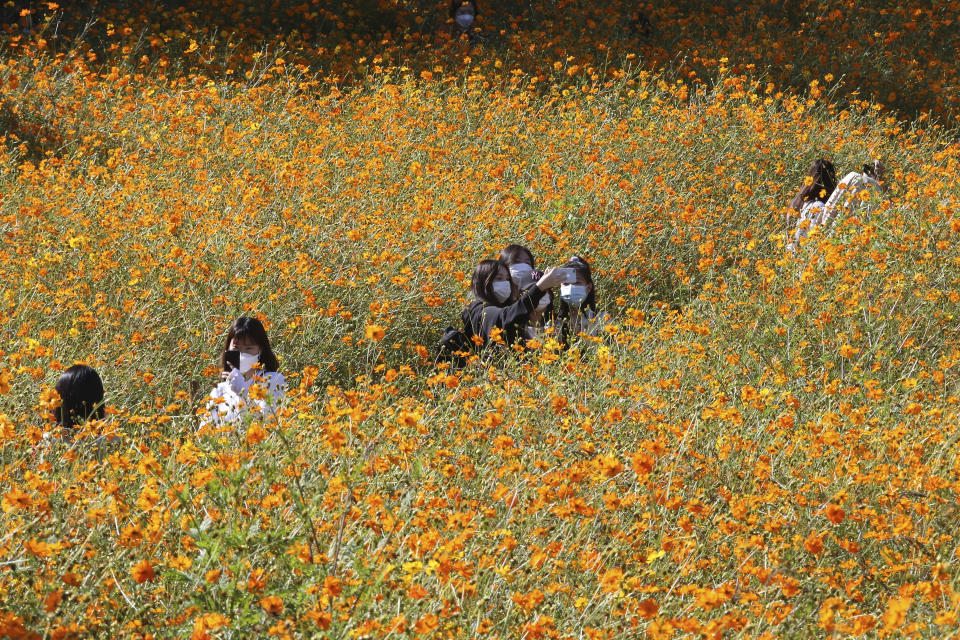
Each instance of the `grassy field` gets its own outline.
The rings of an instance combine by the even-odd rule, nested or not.
[[[6,33],[0,67],[0,306],[0,637],[653,638],[954,637],[958,627],[960,276],[960,146],[956,120],[957,3],[881,5],[855,22],[846,3],[680,3],[646,6],[654,31],[643,35],[586,2],[534,3],[508,16],[506,2],[483,5],[484,43],[459,42],[443,32],[443,6],[358,0],[352,3],[218,3],[36,7],[32,33]],[[530,247],[543,264],[559,264],[576,252],[594,264],[601,304],[615,319],[607,334],[558,352],[549,345],[456,372],[431,365],[435,342],[467,302],[472,266],[515,241]],[[229,322],[242,313],[264,319],[290,387],[279,421],[199,429],[196,413],[217,380],[219,349]],[[890,201],[814,235],[795,255],[784,249],[795,222],[785,207],[816,157],[831,157],[842,173],[878,156],[889,167]],[[57,376],[76,361],[97,367],[108,389],[109,421],[90,428],[120,436],[101,453],[44,442]]]

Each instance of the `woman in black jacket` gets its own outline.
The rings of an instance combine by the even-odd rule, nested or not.
[[[523,344],[526,338],[525,328],[530,316],[537,308],[538,304],[547,291],[562,284],[562,274],[553,268],[548,268],[536,284],[521,294],[511,279],[509,268],[497,260],[483,260],[476,266],[470,286],[476,299],[461,313],[465,332],[469,337],[478,336],[481,341],[481,348],[485,348],[499,329],[499,340],[506,346],[511,346],[515,343]]]

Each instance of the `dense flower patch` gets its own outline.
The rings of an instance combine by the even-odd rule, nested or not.
[[[684,5],[648,7],[652,24],[699,43],[699,64],[717,77],[677,84],[677,70],[601,69],[589,33],[605,19],[585,3],[558,3],[551,21],[585,42],[552,37],[525,12],[515,29],[551,53],[536,56],[510,31],[472,49],[432,29],[411,30],[424,8],[392,3],[396,22],[356,28],[391,33],[383,47],[358,37],[330,7],[278,5],[276,27],[244,4],[221,3],[199,26],[189,7],[153,17],[108,12],[83,40],[67,30],[60,45],[42,31],[10,38],[0,73],[5,123],[0,180],[0,279],[0,633],[16,637],[160,636],[499,637],[943,637],[955,631],[960,601],[957,573],[960,268],[956,132],[919,118],[910,124],[869,103],[834,99],[821,72],[874,51],[865,31],[843,37],[843,7],[819,14],[835,43],[809,91],[789,93],[790,76],[757,79],[783,50],[720,29],[748,18],[720,2],[706,17],[687,20]],[[605,334],[560,352],[550,344],[458,371],[431,366],[435,340],[464,305],[472,266],[510,242],[522,242],[549,264],[580,252],[594,264],[601,303],[615,318]],[[217,377],[223,330],[240,313],[264,319],[290,385],[279,420],[201,429],[196,414]],[[823,155],[845,170],[877,156],[889,167],[889,202],[839,220],[791,254],[784,249],[796,220],[785,208],[812,160]],[[91,424],[75,447],[48,437],[54,380],[76,360],[98,368],[108,389],[108,421]],[[950,13],[887,8],[903,31],[889,43],[926,57],[911,33],[947,29]],[[931,56],[928,108],[949,113],[954,68]],[[752,28],[785,33],[786,18],[773,12]],[[657,47],[625,29],[621,47]],[[213,33],[232,14],[237,40]],[[306,51],[318,33],[342,46]],[[884,84],[860,77],[864,91],[876,94]],[[644,57],[664,64],[675,49]],[[414,57],[408,43],[432,46]]]

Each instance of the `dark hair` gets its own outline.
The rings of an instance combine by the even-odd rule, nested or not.
[[[879,160],[872,160],[863,164],[861,169],[864,174],[879,181],[884,174],[885,168]]]
[[[220,365],[222,369],[226,369],[225,354],[234,339],[247,338],[257,344],[261,350],[259,360],[262,370],[268,372],[276,372],[279,367],[279,363],[272,349],[264,326],[257,318],[243,316],[236,319],[230,326],[220,359]]]
[[[826,202],[836,187],[837,183],[836,171],[833,164],[828,160],[822,158],[815,161],[811,166],[807,174],[812,180],[811,184],[803,186],[794,198],[790,201],[789,207],[799,213],[805,203],[812,201]]]
[[[536,261],[531,251],[522,245],[512,244],[504,248],[499,255],[499,261],[503,264],[508,267],[521,263],[528,263],[532,268],[536,269]]]
[[[105,413],[103,404],[104,396],[104,389],[101,379],[94,368],[84,365],[74,365],[63,372],[57,382],[55,388],[61,399],[61,404],[54,412],[54,418],[59,425],[69,428],[91,419],[103,420]]]
[[[492,286],[494,282],[499,274],[500,270],[504,266],[500,261],[487,259],[480,262],[475,268],[471,281],[471,288],[476,298],[488,304],[496,306],[500,306],[505,303],[499,302],[494,294]],[[510,280],[511,286],[515,293],[516,285]]]
[[[572,268],[591,285],[591,289],[580,308],[586,308],[595,313],[597,312],[596,291],[596,287],[593,281],[591,269],[589,265],[582,257],[574,255],[562,268]],[[564,318],[569,317],[569,305],[561,298],[559,301],[560,308],[558,313],[559,317]]]

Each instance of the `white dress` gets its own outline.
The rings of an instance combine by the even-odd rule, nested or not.
[[[248,380],[235,368],[225,380],[220,382],[210,394],[210,399],[207,405],[207,414],[202,421],[204,425],[212,423],[218,425],[239,420],[249,411],[259,418],[275,417],[286,390],[283,374],[276,372],[257,372]],[[250,390],[255,384],[265,389],[265,394],[261,397],[250,398]]]
[[[867,174],[854,171],[849,173],[844,176],[826,202],[824,214],[821,224],[831,222],[842,212],[855,210],[865,206],[869,209],[872,203],[870,201],[882,194],[880,182]]]
[[[825,208],[825,203],[817,200],[806,202],[802,207],[793,239],[786,247],[792,251],[797,247],[802,239],[806,238],[811,230],[823,223]]]

